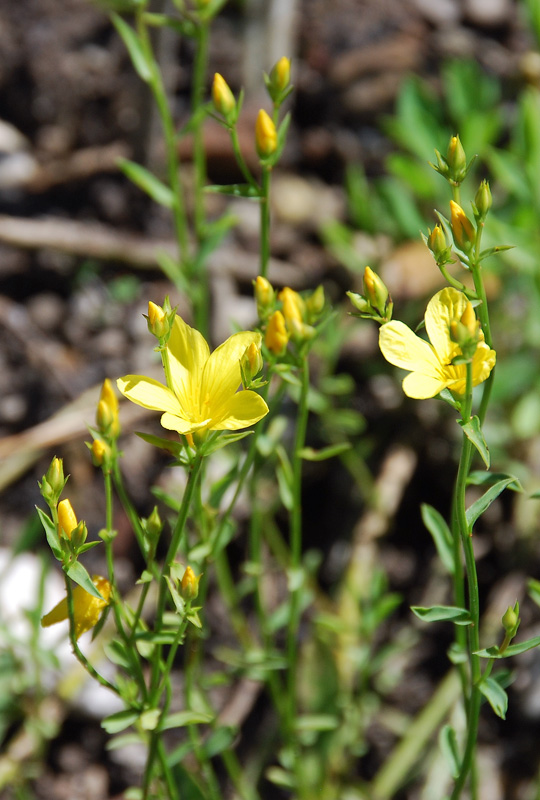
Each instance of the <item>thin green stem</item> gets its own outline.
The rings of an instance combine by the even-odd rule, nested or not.
[[[257,182],[253,176],[246,163],[241,150],[236,125],[231,125],[229,128],[229,132],[235,158],[243,176],[249,185],[259,193],[260,188]]]
[[[297,422],[292,461],[293,480],[292,491],[292,507],[289,517],[290,521],[291,579],[293,584],[290,597],[290,608],[287,632],[287,660],[288,664],[287,681],[287,734],[292,740],[296,713],[296,670],[298,655],[298,647],[297,638],[300,619],[300,602],[302,588],[299,573],[301,564],[302,548],[302,459],[300,452],[305,443],[308,415],[309,367],[307,356],[303,360],[301,372],[301,388],[297,416]]]
[[[260,205],[260,274],[263,278],[267,278],[269,258],[270,258],[270,196],[271,168],[263,165],[262,174]]]

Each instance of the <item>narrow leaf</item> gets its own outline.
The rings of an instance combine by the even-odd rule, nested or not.
[[[118,165],[121,171],[137,186],[154,200],[158,204],[170,209],[174,207],[174,195],[170,188],[163,183],[151,172],[141,165],[127,159],[118,159]]]
[[[455,731],[451,725],[445,725],[442,729],[439,736],[439,742],[441,749],[449,764],[452,777],[455,778],[459,775],[460,769],[460,759],[456,735]]]
[[[521,654],[540,645],[540,635],[519,643],[511,645],[501,654],[498,646],[493,646],[476,652],[475,654],[481,657],[494,658],[500,659]]]
[[[115,713],[102,720],[101,725],[108,734],[113,734],[123,730],[135,722],[139,718],[140,712],[132,710],[125,710]]]
[[[484,461],[487,469],[489,469],[490,463],[490,456],[488,448],[483,435],[479,418],[477,416],[473,416],[469,421],[465,423],[458,419],[458,423],[467,437],[475,447]]]
[[[352,446],[350,442],[343,442],[328,446],[319,450],[316,450],[310,447],[305,447],[298,451],[298,455],[305,460],[317,462],[326,460],[336,456],[350,449]]]
[[[146,58],[140,39],[132,27],[127,24],[119,15],[113,12],[111,15],[112,20],[128,51],[135,69],[140,78],[145,82],[149,82],[151,78],[151,69]]]
[[[229,185],[211,185],[205,187],[205,191],[212,193],[218,193],[235,197],[241,197],[253,199],[260,199],[260,190],[250,184],[231,184]]]
[[[57,529],[51,518],[41,509],[36,507],[39,517],[44,529],[48,543],[54,555],[58,560],[62,560],[62,551]]]
[[[440,558],[449,573],[453,574],[455,569],[452,542],[452,534],[446,522],[440,513],[434,508],[427,504],[422,504],[421,509],[422,518],[425,526],[431,534]]]
[[[428,607],[410,607],[415,615],[424,621],[428,622],[443,621],[450,621],[460,625],[468,625],[472,623],[469,611],[463,608],[451,606],[436,605]]]
[[[488,701],[496,715],[503,719],[505,719],[508,706],[508,696],[503,687],[499,684],[495,678],[491,677],[486,677],[479,685],[480,691]]]
[[[503,490],[515,482],[515,478],[509,477],[499,481],[492,486],[477,500],[467,509],[466,513],[467,523],[471,529],[476,521],[487,509],[496,498],[500,495]]]
[[[69,566],[69,567],[66,571],[67,576],[84,589],[88,593],[97,598],[102,600],[104,599],[93,583],[91,578],[85,567],[78,561]]]
[[[214,717],[208,713],[186,710],[167,715],[159,727],[160,730],[166,730],[174,728],[178,728],[194,724],[208,724],[212,722]]]

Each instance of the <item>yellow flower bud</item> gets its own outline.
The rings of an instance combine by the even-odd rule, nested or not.
[[[366,266],[363,279],[365,295],[371,306],[378,314],[382,318],[388,317],[388,309],[392,310],[392,303],[390,295],[387,288],[381,278],[368,266]]]
[[[265,335],[265,344],[270,351],[277,355],[282,354],[287,346],[289,337],[283,314],[278,310],[273,313],[269,319]]]
[[[305,304],[308,320],[310,322],[316,321],[324,309],[325,303],[325,295],[323,286],[319,285],[315,291],[305,300]]]
[[[274,122],[265,110],[261,109],[258,114],[255,129],[255,138],[257,151],[261,159],[267,158],[274,154],[277,148],[277,132]]]
[[[270,80],[273,87],[280,92],[283,92],[288,86],[290,82],[290,76],[291,62],[289,58],[284,56],[278,60],[272,69],[270,75]]]
[[[230,116],[231,112],[236,108],[236,100],[230,88],[220,73],[215,73],[212,88],[212,97],[216,110],[226,118]]]
[[[199,582],[202,576],[196,576],[193,570],[190,566],[187,566],[181,581],[181,594],[184,600],[191,601],[197,598],[199,589]]]
[[[77,527],[78,523],[74,510],[69,499],[65,499],[60,501],[57,508],[58,516],[59,535],[64,537],[70,540],[72,531]]]
[[[461,317],[460,321],[467,329],[471,337],[476,337],[478,327],[475,312],[473,306],[469,300]]]
[[[105,378],[102,386],[97,411],[97,424],[99,428],[103,433],[116,438],[120,432],[120,428],[118,412],[118,400],[110,380]]]
[[[93,462],[95,466],[101,466],[109,453],[109,449],[105,443],[100,439],[94,439],[91,450],[92,454]]]
[[[249,362],[252,377],[253,376],[257,375],[261,370],[263,366],[263,359],[261,353],[260,347],[253,341],[246,349],[246,353],[245,354]]]
[[[151,301],[148,302],[148,327],[150,332],[157,338],[162,338],[168,330],[167,318],[164,309]]]
[[[465,152],[461,143],[459,136],[455,136],[451,137],[448,148],[446,158],[447,163],[450,170],[450,177],[454,180],[459,182],[465,177],[467,164]]]
[[[491,207],[492,203],[492,197],[490,187],[487,180],[483,180],[480,185],[475,196],[475,204],[478,214],[482,220],[485,218]]]
[[[46,473],[43,477],[40,486],[41,494],[50,506],[55,506],[66,482],[63,469],[63,460],[54,456]]]
[[[429,231],[427,238],[427,245],[430,251],[432,252],[435,259],[438,262],[446,258],[449,254],[449,249],[445,234],[441,226],[437,224],[433,229]]]
[[[260,317],[264,317],[267,310],[273,305],[274,299],[274,289],[267,279],[259,275],[254,282],[254,292],[257,305],[257,309]]]
[[[452,232],[456,246],[465,251],[470,250],[474,244],[476,236],[474,227],[459,204],[452,200],[450,201],[451,215],[451,226]]]
[[[346,292],[346,293],[354,307],[358,311],[363,315],[370,316],[371,306],[367,299],[358,293],[355,293],[351,291]]]
[[[279,293],[278,298],[282,303],[282,312],[288,327],[290,327],[293,319],[301,323],[304,321],[305,311],[305,304],[300,295],[289,287],[284,287],[282,291]]]
[[[74,630],[76,639],[96,625],[104,609],[109,603],[111,592],[111,585],[106,578],[94,575],[91,580],[103,599],[95,597],[78,585],[73,589]],[[67,597],[59,603],[47,614],[41,620],[42,627],[48,627],[69,618]]]

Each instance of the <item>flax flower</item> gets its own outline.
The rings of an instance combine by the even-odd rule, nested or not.
[[[80,586],[76,586],[73,590],[73,606],[75,638],[79,639],[81,635],[96,625],[104,609],[109,603],[111,588],[109,581],[101,576],[94,575],[92,581],[104,599],[93,596]],[[48,627],[69,618],[67,599],[64,598],[47,614],[41,620],[42,627]]]
[[[237,430],[253,425],[268,413],[268,408],[264,400],[254,391],[241,389],[241,377],[240,362],[246,351],[253,342],[259,349],[261,344],[261,334],[253,332],[242,332],[234,334],[212,353],[202,335],[176,315],[167,346],[167,352],[170,369],[170,387],[148,377],[136,375],[128,375],[118,380],[118,388],[129,399],[135,403],[149,409],[163,412],[160,424],[165,428],[185,435],[208,430]]]
[[[465,393],[466,379],[466,364],[452,365],[452,360],[461,353],[459,346],[450,339],[450,323],[455,320],[460,320],[469,302],[464,294],[453,288],[446,288],[436,294],[428,304],[425,316],[425,324],[430,343],[421,338],[402,322],[394,321],[385,324],[380,328],[379,345],[384,356],[391,364],[411,372],[403,381],[403,389],[406,395],[412,398],[423,399],[433,397],[446,388],[458,395]],[[496,354],[485,343],[483,335],[480,330],[478,344],[472,360],[473,385],[479,384],[486,380],[495,364]]]

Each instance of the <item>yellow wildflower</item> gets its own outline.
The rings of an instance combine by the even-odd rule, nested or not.
[[[100,576],[94,575],[91,580],[104,599],[97,598],[78,585],[73,590],[73,601],[75,632],[76,639],[96,625],[104,608],[108,605],[112,588],[108,580]],[[42,627],[48,627],[69,618],[67,598],[64,598],[47,614],[41,620]]]
[[[133,402],[148,409],[164,412],[161,418],[161,426],[185,435],[206,430],[236,430],[253,425],[269,412],[265,402],[256,392],[249,390],[238,390],[241,385],[240,362],[247,348],[253,343],[260,349],[261,334],[253,332],[242,332],[234,334],[211,354],[207,343],[200,333],[186,324],[180,317],[176,315],[166,349],[170,368],[171,387],[147,377],[138,375],[128,375],[116,381],[120,391]]]
[[[457,356],[462,354],[459,345],[451,340],[450,333],[450,325],[452,321],[461,319],[468,308],[468,301],[466,295],[453,288],[446,288],[437,293],[428,304],[425,316],[425,327],[431,343],[426,342],[418,336],[404,323],[395,321],[384,324],[380,329],[379,344],[384,356],[391,364],[411,372],[403,381],[403,390],[407,396],[418,399],[432,398],[446,388],[459,395],[464,393],[466,384],[466,364],[451,365],[452,360]],[[483,334],[480,330],[478,342],[472,361],[473,386],[479,384],[486,380],[495,364],[496,354],[485,342]]]

